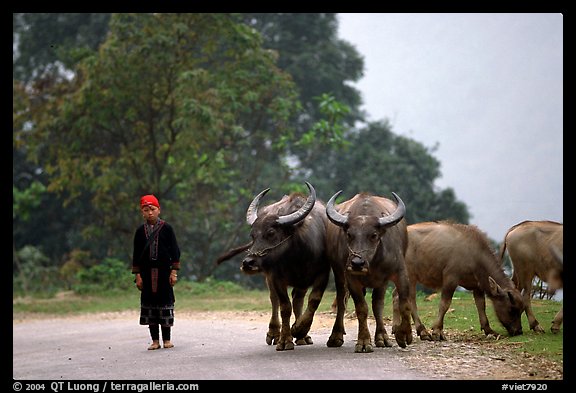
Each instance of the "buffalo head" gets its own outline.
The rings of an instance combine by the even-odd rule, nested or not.
[[[525,307],[521,294],[515,287],[511,288],[504,288],[497,284],[495,280],[491,277],[489,277],[490,292],[489,296],[492,301],[496,315],[511,337],[514,336],[523,334],[522,328],[521,317]]]
[[[390,214],[384,215],[381,211],[387,211],[391,207],[381,205],[377,199],[367,196],[355,202],[351,200],[344,203],[349,215],[340,214],[333,204],[342,191],[339,191],[331,197],[326,206],[326,213],[331,222],[342,228],[345,232],[349,254],[346,265],[346,270],[353,274],[368,274],[370,264],[379,248],[382,247],[382,240],[387,228],[393,226],[403,219],[406,211],[405,204],[396,194],[392,193],[396,201],[396,207]]]
[[[309,183],[305,181],[310,193],[304,204],[300,203],[301,198],[293,196],[286,196],[280,201],[266,207],[258,213],[259,204],[261,199],[270,189],[266,189],[261,192],[253,199],[246,212],[246,221],[251,227],[250,235],[253,241],[241,265],[241,269],[244,273],[253,274],[261,272],[267,259],[273,255],[281,255],[286,248],[299,223],[311,212],[316,201],[316,193],[314,187]]]

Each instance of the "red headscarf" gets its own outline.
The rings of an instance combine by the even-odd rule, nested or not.
[[[145,206],[152,205],[157,207],[160,208],[160,205],[158,200],[154,195],[150,194],[149,195],[145,195],[141,197],[140,204],[141,208]]]

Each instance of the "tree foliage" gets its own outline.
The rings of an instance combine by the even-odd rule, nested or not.
[[[13,18],[13,41],[18,43],[13,55],[13,74],[15,79],[28,82],[37,79],[46,74],[72,69],[80,58],[92,52],[96,51],[107,33],[110,14],[104,13],[14,13]]]
[[[273,141],[289,131],[289,120],[298,106],[290,77],[274,66],[275,54],[262,48],[258,33],[226,14],[119,14],[112,17],[108,38],[95,55],[86,58],[77,65],[75,79],[58,84],[44,104],[43,118],[38,119],[30,143],[36,152],[42,152],[43,165],[50,177],[49,190],[66,196],[67,204],[84,194],[90,195],[93,223],[85,228],[85,234],[94,237],[106,236],[111,232],[121,236],[109,239],[107,254],[116,255],[127,248],[127,241],[137,224],[137,196],[146,193],[155,193],[163,203],[167,218],[179,229],[180,241],[194,247],[184,256],[199,261],[208,261],[210,247],[225,225],[229,207],[252,190],[263,162],[281,163],[282,153],[275,149]],[[210,273],[201,262],[192,271],[198,278]],[[229,187],[240,182],[250,191]]]
[[[448,219],[464,223],[468,222],[469,216],[465,205],[456,200],[453,189],[438,190],[434,182],[441,174],[439,161],[433,157],[432,152],[421,144],[411,139],[393,133],[387,122],[372,122],[356,132],[350,133],[347,139],[348,143],[343,151],[325,150],[323,160],[325,165],[318,167],[314,173],[315,183],[324,191],[327,199],[338,190],[344,190],[339,200],[345,200],[360,192],[367,192],[391,198],[391,192],[398,194],[407,206],[406,218],[409,224],[423,221]]]
[[[310,129],[315,121],[322,117],[315,102],[318,97],[325,93],[334,97],[340,102],[351,109],[346,119],[348,126],[353,126],[355,121],[364,118],[359,109],[362,102],[360,92],[350,84],[357,81],[362,77],[364,65],[363,59],[353,46],[347,42],[338,38],[338,26],[337,13],[249,13],[242,15],[244,21],[262,34],[265,47],[273,49],[279,53],[278,66],[292,76],[298,88],[305,116],[299,118],[301,133]]]
[[[233,262],[216,267],[214,260],[222,251],[248,241],[248,228],[244,218],[247,205],[256,193],[269,186],[276,195],[305,190],[304,179],[312,182],[323,200],[342,188],[348,197],[362,190],[389,196],[393,190],[408,204],[408,222],[449,218],[467,224],[468,211],[451,189],[439,190],[433,183],[442,173],[432,151],[415,141],[395,134],[386,121],[364,124],[360,94],[351,84],[362,76],[363,60],[352,45],[337,38],[337,14],[159,14],[13,14],[14,55],[13,60],[13,135],[14,251],[28,244],[38,246],[54,265],[61,265],[70,277],[79,269],[91,269],[109,258],[130,265],[133,233],[142,220],[137,207],[140,194],[156,193],[162,206],[162,217],[173,225],[182,250],[183,277],[201,281],[209,277],[232,279],[251,285],[262,285],[262,280],[244,277]],[[15,258],[15,272],[26,264]]]

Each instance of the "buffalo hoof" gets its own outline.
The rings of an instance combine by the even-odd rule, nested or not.
[[[266,342],[268,345],[277,344],[279,339],[279,335],[280,334],[276,335],[269,333],[267,333],[266,338]]]
[[[355,353],[369,353],[373,352],[373,347],[371,343],[362,344],[360,342],[356,344],[355,349]]]
[[[533,328],[532,326],[532,330],[537,333],[545,333],[545,330],[538,324],[536,324]]]
[[[557,334],[559,333],[561,329],[560,328],[559,326],[552,325],[551,330],[552,333]]]
[[[498,334],[498,333],[488,326],[481,329],[484,331],[485,335],[485,336],[492,335],[497,336]]]
[[[412,342],[412,338],[411,335],[406,335],[402,334],[398,333],[400,334],[395,334],[395,338],[398,345],[402,348],[406,348],[406,346]]]
[[[276,351],[293,350],[294,350],[294,344],[292,341],[288,340],[287,340],[283,342],[282,341],[277,344],[276,347]]]
[[[392,344],[390,340],[387,336],[378,336],[380,337],[375,337],[375,343],[376,347],[392,347]]]
[[[445,336],[444,332],[433,332],[432,335],[432,340],[435,341],[443,341],[447,340],[446,336]]]
[[[411,329],[405,337],[406,343],[409,345],[411,345],[413,341],[413,337]]]
[[[342,346],[344,342],[343,337],[336,337],[330,336],[329,340],[328,340],[326,345],[329,347],[340,347]]]
[[[302,338],[306,336],[307,336],[311,326],[312,320],[308,320],[310,321],[303,322],[299,321],[292,326],[291,328],[291,332],[292,336],[296,337],[300,337]]]
[[[310,336],[306,336],[306,337],[298,339],[296,339],[296,345],[309,345],[313,344],[313,342]]]
[[[486,337],[491,336],[495,339],[498,340],[501,338],[501,335],[495,331],[491,329],[487,329],[489,330],[485,330],[485,335]]]
[[[432,337],[428,331],[424,328],[417,332],[418,335],[422,341],[433,341]]]

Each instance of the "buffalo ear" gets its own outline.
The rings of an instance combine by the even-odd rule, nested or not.
[[[503,294],[504,291],[503,290],[494,279],[490,276],[489,276],[488,280],[489,278],[490,291],[491,295],[495,297],[495,296]]]

